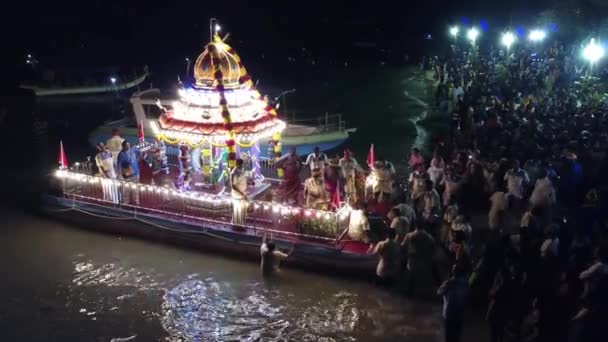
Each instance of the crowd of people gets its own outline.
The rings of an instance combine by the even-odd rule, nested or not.
[[[608,312],[608,233],[604,211],[607,189],[604,174],[608,169],[608,104],[599,89],[602,79],[589,77],[589,71],[578,62],[575,50],[555,42],[546,46],[536,45],[506,50],[453,47],[445,58],[432,60],[430,67],[435,77],[437,112],[450,121],[450,135],[436,139],[430,156],[414,148],[407,163],[411,171],[403,188],[391,162],[375,159],[366,171],[346,149],[343,157],[330,158],[317,150],[301,163],[294,151],[282,160],[286,175],[282,185],[284,200],[296,203],[301,192],[299,177],[302,164],[310,167],[310,178],[304,182],[304,204],[309,207],[328,208],[336,194],[352,207],[348,228],[339,236],[338,241],[353,240],[369,243],[368,253],[378,255],[377,279],[379,284],[395,287],[404,278],[408,294],[417,293],[424,277],[437,286],[437,293],[443,297],[446,341],[459,341],[466,308],[481,307],[486,313],[491,341],[597,341],[601,335],[603,318]],[[445,260],[451,275],[441,284],[440,259]]]
[[[417,149],[413,151],[409,163],[411,169],[411,197],[415,206],[427,206],[429,194],[420,195],[426,186],[433,189],[431,211],[420,209],[424,219],[434,215],[443,226],[435,236],[455,260],[454,275],[439,291],[449,304],[462,305],[463,288],[469,287],[468,302],[486,307],[492,341],[599,341],[601,336],[603,318],[608,312],[608,252],[605,207],[608,135],[608,101],[600,91],[603,79],[589,77],[589,71],[578,62],[575,46],[567,47],[556,42],[548,45],[524,46],[510,51],[453,46],[446,58],[435,59],[431,66],[436,82],[436,103],[439,113],[451,121],[450,136],[437,140],[432,158],[428,164]],[[445,313],[447,334],[458,334],[463,311],[447,309]],[[415,200],[421,196],[423,204]]]

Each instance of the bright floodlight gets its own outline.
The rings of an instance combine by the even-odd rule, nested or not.
[[[594,64],[598,61],[604,56],[605,52],[602,46],[598,44],[597,44],[594,38],[592,38],[587,46],[584,48],[583,53],[583,57],[589,61],[590,63]]]
[[[511,45],[516,41],[516,36],[511,32],[505,32],[502,36],[501,43],[508,49],[510,49]]]
[[[546,32],[542,30],[535,29],[530,32],[528,37],[530,41],[537,42],[544,40],[546,37]]]
[[[449,31],[450,35],[454,36],[452,37],[457,37],[457,36],[459,32],[459,28],[456,26],[452,27],[451,27]]]
[[[112,84],[115,84],[116,82],[116,78],[115,77],[111,77],[110,80]]]
[[[479,31],[474,27],[470,29],[469,30],[467,33],[467,38],[474,44],[479,35]]]
[[[215,32],[219,32],[221,30],[221,26],[218,24],[216,24],[214,28],[215,30]]]

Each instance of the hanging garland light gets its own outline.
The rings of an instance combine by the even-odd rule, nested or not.
[[[235,138],[236,136],[233,127],[232,120],[225,95],[224,90],[223,75],[221,63],[219,56],[217,46],[213,43],[209,43],[208,48],[212,58],[213,74],[216,81],[216,89],[219,95],[220,101],[219,100],[220,112],[224,122],[224,128],[227,132],[226,141],[226,148],[228,152],[228,167],[231,169],[236,166],[236,143]],[[214,37],[217,42],[220,37]]]

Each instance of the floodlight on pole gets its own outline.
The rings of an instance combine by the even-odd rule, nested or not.
[[[596,43],[595,39],[593,38],[592,37],[589,43],[583,50],[583,57],[591,63],[592,65],[598,62],[603,57],[605,53],[604,49],[600,44]]]
[[[218,24],[216,24],[214,28],[215,30],[215,32],[219,32],[221,30],[221,26]]]
[[[459,27],[458,26],[455,26],[451,27],[449,31],[450,35],[454,37],[455,39],[458,35],[459,31]]]
[[[537,29],[531,30],[528,36],[528,39],[533,42],[539,42],[545,39],[547,35],[547,33],[543,30]]]
[[[516,37],[514,33],[508,31],[508,32],[503,33],[501,40],[502,45],[504,45],[505,46],[508,51],[514,42],[515,44],[516,38]]]
[[[475,42],[477,39],[479,35],[479,31],[477,28],[473,27],[467,32],[467,38],[472,42],[470,43],[475,44]]]
[[[110,77],[110,80],[113,85],[115,85],[115,84],[117,80],[115,77]]]

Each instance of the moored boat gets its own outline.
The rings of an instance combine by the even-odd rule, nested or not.
[[[133,88],[142,83],[148,76],[150,74],[147,70],[145,72],[130,79],[126,80],[119,80],[114,77],[110,77],[101,84],[93,85],[69,85],[65,86],[57,85],[22,84],[20,88],[33,90],[36,96],[52,96],[75,95],[95,94],[110,93]]]

